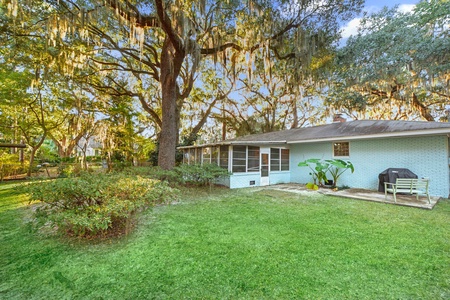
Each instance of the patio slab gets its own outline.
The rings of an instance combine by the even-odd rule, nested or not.
[[[406,195],[401,195],[397,194],[397,202],[394,202],[393,195],[388,193],[387,200],[385,198],[385,194],[377,191],[371,190],[351,188],[349,189],[335,191],[331,189],[323,188],[319,188],[319,190],[315,191],[308,189],[302,184],[290,183],[288,184],[279,184],[265,187],[263,188],[292,192],[301,194],[310,193],[317,193],[334,196],[369,201],[382,203],[395,205],[412,207],[426,209],[433,209],[441,198],[442,197],[430,197],[431,203],[429,203],[426,197],[420,195],[419,200],[416,200],[416,196]]]

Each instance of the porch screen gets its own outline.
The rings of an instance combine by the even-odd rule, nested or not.
[[[194,164],[196,163],[195,158],[196,158],[195,153],[195,148],[191,148],[190,150],[189,148],[189,164]]]
[[[281,149],[281,171],[289,171],[289,149]]]
[[[247,172],[259,172],[260,157],[260,151],[259,147],[252,146],[248,146],[248,151],[247,168]]]
[[[229,150],[227,149],[230,147],[226,146],[220,146],[219,162],[219,166],[225,169],[228,169],[228,159],[229,153],[228,155]]]
[[[211,163],[217,165],[218,165],[218,158],[219,152],[219,148],[214,146],[214,147],[210,148],[212,149],[211,152],[212,150],[211,157]]]
[[[233,146],[233,150],[232,152],[233,156],[232,163],[232,172],[246,172],[246,153],[247,147],[245,146]]]
[[[202,148],[195,148],[196,154],[195,163],[197,164],[201,164],[202,162]]]
[[[190,154],[189,149],[184,149],[183,152],[183,164],[189,164],[189,156]]]
[[[270,151],[270,171],[279,171],[280,169],[280,149],[278,148],[271,148]]]
[[[203,148],[202,162],[203,164],[207,164],[211,163],[211,149],[210,147],[207,147]]]

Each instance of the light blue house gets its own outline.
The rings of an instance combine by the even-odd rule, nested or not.
[[[236,188],[269,185],[281,183],[307,183],[313,181],[307,168],[297,166],[299,162],[311,158],[331,159],[337,158],[351,161],[355,168],[355,173],[345,172],[339,180],[339,185],[374,190],[378,189],[378,175],[387,168],[407,168],[422,178],[430,178],[430,194],[434,196],[449,197],[450,193],[450,123],[406,121],[366,120],[340,122],[324,125],[251,135],[223,141],[215,144],[197,146],[179,147],[184,153],[184,163],[216,163],[232,173],[223,183],[231,188]]]

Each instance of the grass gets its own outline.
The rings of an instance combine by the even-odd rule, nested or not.
[[[25,224],[30,215],[26,197],[14,190],[11,184],[0,186],[0,279],[0,299],[303,299],[450,299],[450,202],[443,201],[432,211],[316,195],[309,197],[284,192],[252,189],[234,190],[219,189],[212,191],[198,189],[183,191],[184,199],[176,204],[158,207],[143,214],[134,233],[122,239],[90,242],[51,236],[33,230]]]

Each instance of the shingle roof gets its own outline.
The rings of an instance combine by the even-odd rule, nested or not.
[[[355,120],[357,121],[339,122],[330,124],[308,127],[258,134],[249,135],[226,140],[213,144],[179,147],[179,149],[218,145],[243,144],[264,144],[307,143],[323,141],[337,141],[350,140],[395,137],[433,135],[450,135],[450,123],[438,122],[414,121],[390,120]]]
[[[255,134],[236,138],[223,141],[221,144],[256,143],[256,142],[273,143],[289,143],[312,142],[322,140],[366,139],[368,138],[385,137],[425,135],[450,134],[450,123],[413,121],[385,120],[356,120],[358,121],[340,122],[317,126],[300,128],[260,134]]]

